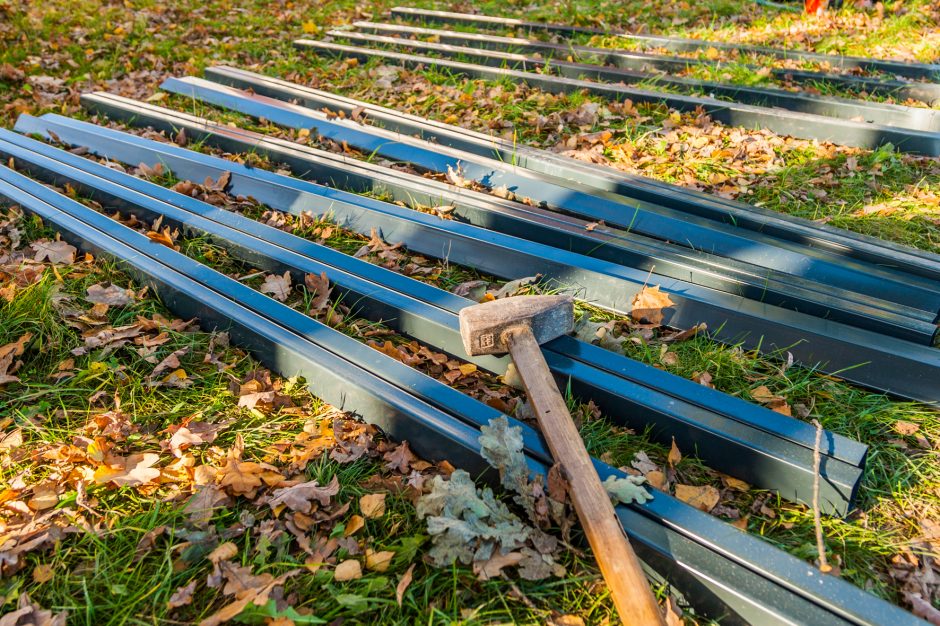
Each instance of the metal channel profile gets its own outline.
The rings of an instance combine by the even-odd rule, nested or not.
[[[81,146],[100,157],[124,163],[160,163],[179,175],[194,180],[209,177],[216,179],[226,173],[230,174],[230,192],[255,198],[266,205],[295,214],[305,211],[325,212],[334,219],[345,219],[372,223],[371,217],[360,220],[358,216],[370,214],[348,207],[349,203],[366,208],[384,204],[343,192],[334,193],[320,185],[129,134],[48,113],[40,119],[21,114],[16,126],[16,131],[57,139],[73,146]],[[803,423],[751,404],[589,344],[563,338],[546,345],[554,349],[563,344],[561,353],[641,385],[647,386],[754,427],[762,429],[808,448],[814,446],[815,429]],[[858,466],[864,463],[865,446],[836,436],[824,449],[824,453]],[[419,214],[411,226],[397,226],[390,220],[383,219],[380,225],[407,234],[409,229],[419,229],[421,224],[436,221]],[[413,216],[413,212],[385,204],[388,213],[377,214],[377,219],[389,215]],[[218,129],[204,128],[203,133],[192,135],[197,141],[210,141]],[[464,301],[451,294],[448,309],[455,313]],[[290,158],[289,152],[271,152],[262,147],[263,153],[275,159]],[[346,259],[344,255],[326,248],[322,251],[333,258]],[[399,280],[399,274],[384,274],[388,282]],[[245,144],[231,144],[237,151],[244,151]],[[438,291],[428,286],[421,286],[424,293]],[[438,303],[440,299],[424,296],[426,301]],[[444,240],[439,247],[447,249],[452,246]],[[358,230],[366,234],[369,230],[360,226]],[[418,240],[412,236],[408,243]]]
[[[566,59],[594,63],[647,73],[685,74],[692,66],[718,68],[722,62],[707,59],[659,55],[627,50],[555,43],[517,37],[502,37],[487,33],[460,32],[408,26],[399,24],[359,21],[352,23],[353,27],[368,32],[427,37],[439,42],[509,52],[540,55],[546,58]],[[767,68],[773,78],[787,83],[812,85],[825,84],[859,92],[893,97],[902,100],[910,99],[931,104],[940,102],[940,84],[886,79],[783,68]],[[753,71],[766,68],[756,65],[743,65]]]
[[[47,113],[41,119],[22,114],[15,127],[20,132],[56,138],[74,146],[81,146],[102,158],[127,163],[162,163],[178,175],[194,180],[210,177],[216,179],[229,172],[232,193],[256,197],[280,210],[299,212],[308,208],[323,211],[323,201],[317,202],[324,189],[319,185],[244,165],[111,129]],[[563,338],[549,345],[554,349],[564,344],[561,353],[636,383],[671,394],[676,398],[771,433],[809,448],[814,445],[815,430],[805,424],[635,361],[591,345]],[[864,464],[865,446],[835,436],[823,449],[824,453],[858,466]],[[439,298],[424,296],[426,300],[455,313],[463,300],[448,293],[449,306],[442,305]],[[342,208],[347,201],[354,202],[363,198],[350,194],[328,197],[329,206]],[[205,131],[221,132],[230,128],[205,126],[202,134],[192,135],[200,140],[212,139]],[[265,153],[277,161],[290,154],[265,149]],[[415,284],[407,280],[425,293],[439,291],[420,282]],[[400,275],[393,273],[378,282],[401,280]],[[244,151],[246,144],[232,144],[236,151]],[[323,253],[337,254],[326,248]]]
[[[475,472],[483,467],[476,440],[477,428],[497,412],[261,294],[16,173],[0,165],[0,197],[46,219],[83,250],[114,258],[128,272],[162,296],[178,315],[199,317],[205,327],[229,330],[234,341],[253,352],[262,362],[285,375],[303,375],[314,393],[341,408],[357,412],[397,438],[409,440],[418,453],[432,460],[446,458]],[[921,624],[906,612],[833,577],[820,574],[815,568],[662,493],[646,504],[617,507],[618,517],[646,562],[673,581],[706,613],[728,623],[795,624]],[[544,475],[551,460],[536,432],[522,424],[530,470]],[[442,409],[437,403],[453,394],[460,395],[459,403],[475,407],[471,415],[459,413],[462,407]],[[602,478],[620,473],[597,460],[594,464]],[[378,375],[376,369],[404,377],[395,384]],[[404,379],[415,375],[422,383],[414,388],[404,387]],[[359,361],[356,347],[367,351]]]
[[[874,297],[841,290],[834,294],[831,286],[668,244],[599,225],[592,228],[582,220],[572,223],[572,219],[541,209],[507,201],[497,204],[489,200],[491,196],[461,190],[456,192],[437,182],[424,200],[451,203],[458,217],[479,226],[626,266],[640,269],[766,303],[927,345],[932,343],[937,333],[935,314]],[[382,192],[386,193],[394,186],[393,196],[414,202],[415,189],[429,188],[431,180],[398,172],[388,183],[383,175],[394,170],[366,164],[360,167],[325,151],[317,151],[320,163],[315,173],[308,168],[308,176],[347,190],[377,190],[377,182],[382,179]]]
[[[67,184],[110,209],[117,209],[147,221],[163,218],[163,223],[207,236],[240,260],[276,273],[290,272],[299,284],[307,273],[326,273],[331,282],[343,292],[342,299],[360,315],[376,321],[383,320],[398,331],[431,346],[472,362],[493,373],[503,374],[506,360],[489,357],[469,359],[462,349],[457,311],[473,302],[437,288],[213,206],[24,137],[0,129],[0,154],[37,178],[62,186]],[[592,350],[567,337],[546,347],[546,359],[564,389],[568,385],[579,398],[593,399],[604,412],[620,424],[640,428],[650,427],[660,441],[668,442],[673,435],[682,449],[698,449],[700,457],[721,471],[747,479],[758,486],[779,490],[784,497],[811,504],[815,474],[809,441],[797,445],[701,410],[591,366],[583,354]],[[822,465],[821,502],[828,513],[844,514],[849,510],[862,475],[861,467],[830,457]],[[830,447],[854,451],[863,446],[832,433],[824,435]]]
[[[888,286],[881,278],[875,279],[868,268],[808,255],[800,246],[705,219],[695,219],[665,208],[619,197],[600,197],[579,183],[515,167],[511,164],[449,148],[380,128],[332,118],[325,113],[188,76],[184,79],[168,78],[162,85],[163,89],[233,110],[286,127],[302,129],[315,128],[318,134],[370,154],[406,163],[420,169],[442,174],[453,172],[488,187],[503,187],[567,214],[604,223],[655,239],[683,244],[690,248],[799,276],[844,289],[887,299],[877,294],[892,294],[891,300],[916,308],[927,307],[931,323],[940,309],[940,282],[929,283],[921,288],[902,280]]]
[[[833,118],[824,116],[723,101],[710,98],[660,92],[617,84],[597,82],[459,61],[445,58],[425,56],[304,39],[294,41],[296,46],[323,56],[353,58],[365,62],[377,57],[407,67],[440,67],[455,75],[488,80],[509,80],[520,81],[550,93],[568,93],[582,91],[611,99],[664,105],[677,110],[689,112],[704,110],[716,121],[728,126],[738,126],[750,129],[764,128],[779,134],[814,140],[827,141],[843,145],[871,149],[889,144],[907,153],[930,156],[940,156],[940,133]]]
[[[391,15],[403,19],[445,23],[474,25],[486,28],[494,28],[549,32],[567,35],[588,35],[617,36],[629,41],[674,52],[699,52],[709,47],[738,53],[814,62],[842,70],[859,69],[886,73],[897,76],[934,81],[940,81],[940,64],[919,63],[837,55],[708,40],[701,40],[652,35],[635,34],[608,29],[590,28],[481,15],[428,10],[405,7],[396,7],[391,10]]]
[[[363,45],[393,46],[417,51],[421,54],[431,54],[494,67],[507,67],[529,71],[540,71],[545,75],[579,79],[587,79],[610,83],[634,84],[641,83],[654,89],[661,86],[690,94],[744,104],[854,121],[863,120],[872,124],[931,132],[940,132],[940,111],[922,108],[787,91],[780,88],[761,88],[699,80],[570,61],[564,59],[535,57],[522,54],[407,38],[399,36],[385,36],[342,30],[330,30],[326,35]],[[444,31],[432,31],[438,39],[449,35]]]
[[[787,350],[799,361],[858,384],[909,398],[930,402],[938,399],[940,392],[934,384],[940,362],[940,352],[930,348],[741,299],[669,279],[659,282],[678,305],[667,311],[667,324],[687,328],[704,321],[715,339],[773,353],[779,349]],[[377,228],[387,237],[404,243],[412,250],[438,258],[446,258],[507,279],[542,274],[564,285],[573,285],[586,299],[620,311],[651,276],[594,259],[485,231],[451,221],[363,198],[354,206],[343,206],[351,212],[339,221],[354,229]],[[182,127],[175,118],[162,119],[106,98],[87,97],[83,101],[97,110],[130,122],[155,125],[166,130]],[[263,145],[238,138],[237,134],[208,133],[195,125],[190,136],[235,151],[268,151]],[[337,214],[334,199],[343,193],[321,187],[321,202],[309,207],[287,202],[285,210],[308,210]],[[276,158],[302,173],[306,159],[301,151],[284,151]],[[248,192],[263,203],[284,206],[277,197],[267,198]]]
[[[209,80],[313,108],[351,115],[357,109],[371,121],[393,131],[415,136],[476,155],[497,159],[515,166],[579,182],[597,192],[608,192],[692,214],[801,244],[808,254],[820,253],[870,264],[867,271],[908,284],[915,276],[940,282],[940,256],[890,242],[732,200],[721,198],[699,191],[623,172],[610,167],[581,161],[552,152],[518,144],[502,138],[439,122],[237,68],[221,66],[207,68],[204,73]]]

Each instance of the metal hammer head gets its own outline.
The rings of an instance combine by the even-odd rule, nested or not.
[[[536,340],[540,344],[572,331],[574,323],[573,297],[565,295],[546,296],[520,296],[496,300],[463,308],[459,314],[460,330],[463,343],[468,355],[501,354],[508,351],[506,332],[526,325],[530,328]]]

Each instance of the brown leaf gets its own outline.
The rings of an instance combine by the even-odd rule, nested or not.
[[[383,493],[378,493],[374,494],[366,494],[360,498],[359,503],[360,511],[365,518],[372,519],[382,517],[385,513],[385,499],[387,494]]]
[[[658,285],[653,287],[644,286],[642,290],[635,295],[631,303],[632,308],[630,312],[631,318],[637,322],[661,325],[664,319],[663,309],[667,308],[674,305],[668,294],[661,292]]]
[[[373,551],[371,548],[366,550],[365,559],[367,569],[378,572],[385,572],[389,567],[396,553],[392,551]]]
[[[317,501],[321,506],[329,506],[331,498],[337,494],[339,490],[338,478],[335,474],[330,484],[326,486],[321,486],[315,480],[275,490],[268,505],[273,509],[283,505],[292,510],[306,514],[313,510],[313,501]]]
[[[363,517],[359,515],[352,515],[347,523],[345,524],[344,537],[348,537],[353,535],[365,526],[365,521]]]
[[[932,603],[924,599],[917,594],[906,592],[904,594],[905,599],[911,604],[914,615],[923,619],[935,626],[940,626],[940,610],[934,607]]]
[[[389,470],[404,474],[409,474],[411,463],[417,460],[417,457],[411,452],[407,441],[404,441],[392,450],[384,454],[383,458],[386,462],[386,466]]]
[[[323,312],[330,307],[329,297],[332,289],[325,271],[318,276],[312,273],[305,274],[305,286],[314,296],[310,304],[310,308],[311,312],[318,314]]]
[[[277,484],[283,480],[283,476],[279,474],[273,466],[262,463],[240,461],[230,458],[220,472],[220,485],[225,488],[233,495],[243,495],[252,499],[263,484],[272,485]]]
[[[398,605],[402,606],[403,597],[405,592],[412,582],[413,576],[413,572],[415,565],[413,562],[402,576],[397,585],[396,590],[396,600]]]
[[[677,484],[675,494],[678,499],[703,511],[708,512],[717,505],[720,499],[720,492],[714,487],[709,485],[701,486],[696,486]]]
[[[210,562],[214,564],[223,561],[228,561],[235,557],[238,553],[238,547],[232,542],[224,542],[211,551],[207,557]]]
[[[668,453],[667,460],[669,466],[674,468],[682,459],[682,455],[677,446],[674,438],[672,438],[672,442],[670,452]]]
[[[523,560],[524,556],[521,552],[515,551],[503,554],[497,549],[494,554],[486,561],[477,561],[473,563],[473,570],[479,580],[487,580],[499,577],[504,567],[516,566]]]
[[[285,271],[284,275],[267,275],[259,290],[263,293],[271,294],[274,299],[282,302],[286,301],[290,294],[292,285],[290,271]]]
[[[32,578],[35,583],[40,584],[47,582],[53,578],[55,574],[55,568],[50,564],[37,564],[32,571]]]
[[[112,457],[107,464],[100,467],[93,473],[96,484],[113,483],[118,486],[137,486],[151,483],[160,476],[160,470],[151,467],[159,461],[159,455],[154,453],[132,454],[126,458],[118,457]]]
[[[94,304],[105,304],[111,306],[124,306],[134,302],[136,296],[133,290],[122,288],[113,284],[109,284],[106,288],[103,283],[90,286],[87,290],[87,294],[84,299]]]
[[[174,370],[179,368],[181,364],[178,358],[187,354],[191,348],[185,347],[173,352],[157,364],[149,377],[151,381],[155,379],[166,370]]]
[[[56,264],[70,264],[74,263],[77,249],[66,242],[61,241],[38,241],[31,244],[31,248],[35,251],[34,261],[42,261],[46,259],[51,263]]]
[[[0,618],[0,626],[66,626],[67,616],[66,611],[56,614],[42,608],[30,600],[28,593],[24,592],[19,597],[17,609],[7,613]]]
[[[12,382],[18,382],[20,379],[16,376],[9,374],[10,369],[13,365],[13,359],[24,354],[26,345],[32,337],[32,333],[25,333],[15,341],[0,347],[0,385]]]
[[[904,436],[911,436],[918,432],[919,428],[919,425],[908,421],[899,420],[894,423],[894,430]]]
[[[356,560],[350,559],[344,561],[337,565],[334,571],[334,580],[337,582],[345,582],[362,578],[362,572],[360,563]]]
[[[188,584],[179,588],[172,594],[167,603],[168,610],[191,604],[193,600],[193,594],[197,584],[197,580],[193,580]]]

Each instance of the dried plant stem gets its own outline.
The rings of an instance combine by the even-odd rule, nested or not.
[[[820,449],[823,430],[818,420],[813,419],[812,422],[816,429],[815,441],[813,454],[814,466],[813,505],[813,511],[816,541],[818,554],[819,568],[822,572],[827,573],[832,569],[828,563],[825,549],[821,516],[819,505],[820,475],[821,455]]]

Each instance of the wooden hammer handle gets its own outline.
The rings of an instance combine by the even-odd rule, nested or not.
[[[610,590],[615,605],[624,624],[664,626],[664,619],[638,561],[619,522],[609,496],[598,476],[578,431],[541,352],[540,348],[528,326],[520,326],[506,332],[509,350],[538,420],[541,430],[556,463],[560,464],[570,487],[569,493],[596,560]]]

